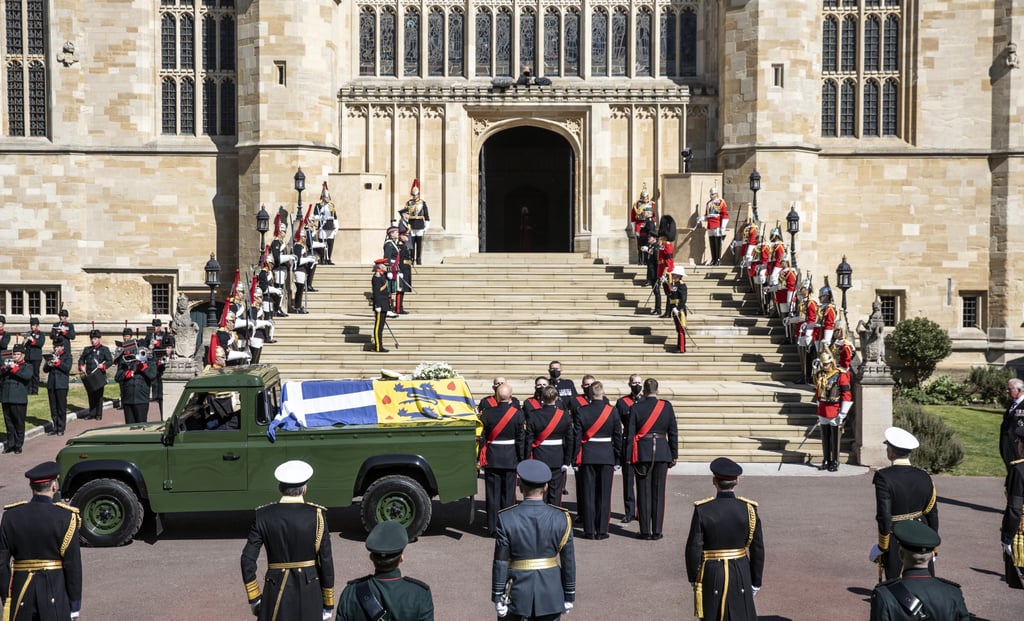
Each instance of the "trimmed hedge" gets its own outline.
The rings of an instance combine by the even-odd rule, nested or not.
[[[939,473],[953,469],[964,460],[964,448],[952,428],[936,415],[927,412],[918,404],[900,400],[894,403],[893,424],[910,432],[919,440],[920,446],[911,453],[911,462],[916,466],[933,473]]]

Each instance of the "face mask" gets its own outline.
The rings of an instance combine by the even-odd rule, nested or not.
[[[637,395],[641,392],[642,386],[640,385],[632,385],[631,384],[630,389],[632,395]]]
[[[561,371],[557,369],[549,369],[549,374],[552,379],[556,379],[560,377]]]
[[[546,388],[543,386],[539,386],[535,387],[535,392],[534,396],[539,398],[543,389]]]

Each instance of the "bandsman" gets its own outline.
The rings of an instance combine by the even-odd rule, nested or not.
[[[89,407],[88,413],[79,418],[101,420],[103,411],[103,401],[105,386],[107,382],[106,370],[114,365],[114,359],[108,347],[102,344],[102,333],[94,327],[90,332],[90,346],[84,348],[78,360],[78,369],[86,388]]]
[[[69,341],[74,340],[76,336],[75,325],[69,321],[69,311],[63,307],[63,302],[58,314],[59,320],[51,326],[51,335],[54,336],[58,334],[62,336]]]
[[[124,351],[114,379],[121,385],[122,405],[125,420],[125,424],[142,423],[147,421],[152,385],[157,376],[156,365],[150,361],[145,348],[140,348],[133,342],[132,346],[128,347]]]
[[[32,379],[32,367],[26,361],[26,346],[20,343],[14,346],[9,356],[5,356],[0,367],[0,397],[7,433],[7,440],[2,452],[20,454],[23,448],[29,391]],[[5,583],[0,583],[1,590]]]
[[[52,425],[47,435],[63,436],[65,431],[67,419],[67,395],[69,387],[69,376],[72,366],[72,358],[68,342],[59,331],[53,339],[54,349],[52,353],[46,356],[47,386],[47,392]]]
[[[173,357],[175,342],[174,336],[163,326],[160,318],[154,317],[151,322],[151,326],[147,328],[147,334],[143,342],[145,347],[149,350],[157,370],[156,376],[152,384],[152,391],[151,398],[157,405],[162,420],[163,418],[163,382],[162,378],[166,370],[168,360]]]
[[[37,395],[40,379],[40,370],[43,358],[42,348],[45,346],[46,336],[39,328],[40,322],[38,317],[30,317],[30,328],[24,339],[26,359],[32,370],[32,377],[29,387],[29,395]]]
[[[10,333],[6,331],[5,327],[6,325],[6,318],[4,315],[0,315],[0,353],[8,351],[11,337]]]

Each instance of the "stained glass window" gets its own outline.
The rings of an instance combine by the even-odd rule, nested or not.
[[[696,12],[691,8],[687,8],[682,13],[680,17],[680,50],[681,76],[691,77],[697,75],[697,19]]]
[[[448,17],[448,76],[465,76],[464,52],[465,46],[465,16],[462,8],[454,8],[450,10]]]
[[[676,31],[677,13],[672,7],[664,7],[660,15],[659,34],[660,38],[659,43],[659,75],[664,76],[676,76]]]
[[[651,67],[652,31],[653,22],[651,13],[649,8],[643,7],[638,11],[636,19],[636,44],[635,75],[648,77],[652,75]]]
[[[359,37],[359,70],[361,76],[371,76],[375,75],[376,40],[376,16],[372,7],[363,7],[360,13]]]
[[[836,119],[837,91],[835,82],[831,80],[827,80],[823,83],[822,90],[822,136],[827,137],[835,137],[837,134]]]
[[[561,29],[560,16],[557,9],[551,7],[547,9],[544,18],[544,74],[550,76],[556,76],[560,75]]]
[[[877,81],[873,80],[868,80],[865,85],[863,99],[863,136],[879,136],[879,86]]]
[[[625,7],[617,7],[612,17],[611,32],[611,70],[613,76],[626,76],[626,67],[627,55],[629,47],[628,32],[628,14]]]
[[[412,77],[420,75],[420,12],[414,7],[406,7],[404,15],[404,62],[403,75],[407,77]]]
[[[489,10],[485,8],[479,8],[476,17],[476,67],[475,74],[481,76],[491,76],[491,14]]]
[[[564,20],[565,41],[564,50],[564,68],[566,76],[580,76],[580,14],[577,9],[571,8],[565,13]]]
[[[597,76],[603,76],[607,75],[608,67],[608,47],[607,43],[608,31],[608,15],[605,9],[599,8],[592,13],[591,55],[592,71],[592,75]]]
[[[379,50],[380,64],[380,75],[385,76],[396,76],[396,59],[395,55],[396,45],[396,37],[397,19],[395,11],[390,6],[382,10],[380,17],[380,46]]]
[[[841,59],[841,70],[845,72],[856,71],[857,41],[857,18],[851,15],[846,17],[843,21]]]
[[[894,15],[889,15],[885,21],[884,41],[883,64],[884,71],[899,71],[899,19]]]
[[[430,10],[428,17],[427,52],[428,75],[433,76],[442,76],[444,72],[444,49],[445,41],[444,30],[445,18],[443,10],[439,7],[435,7]]]
[[[538,74],[537,70],[536,53],[536,34],[537,24],[536,15],[532,8],[524,8],[520,16],[520,42],[519,59],[521,65],[530,67],[534,75]]]
[[[497,12],[495,23],[495,74],[501,76],[511,76],[512,69],[511,65],[512,59],[512,18],[511,11],[507,8],[503,7]]]
[[[849,79],[844,81],[841,87],[840,102],[840,136],[845,137],[855,137],[856,106],[856,84],[853,80]]]

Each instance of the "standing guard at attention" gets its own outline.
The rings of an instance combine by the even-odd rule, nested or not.
[[[402,211],[408,214],[414,256],[416,265],[422,265],[423,249],[423,235],[429,227],[430,219],[427,203],[420,197],[420,185],[418,179],[414,179],[410,191],[411,196]]]
[[[621,460],[622,432],[620,418],[614,406],[606,399],[602,382],[594,381],[590,388],[591,402],[579,408],[575,419],[576,459],[575,464],[578,468],[578,505],[583,524],[583,538],[602,540],[608,538],[613,474]]]
[[[498,512],[515,504],[516,467],[526,454],[525,433],[525,417],[517,405],[512,402],[511,388],[506,382],[497,386],[493,404],[482,408],[479,416],[482,428],[478,458],[478,464],[484,474],[488,533],[493,535],[496,529]],[[493,398],[488,397],[485,402]]]
[[[845,373],[837,367],[831,352],[825,350],[815,362],[814,371],[815,401],[817,405],[818,420],[821,430],[823,453],[822,466],[818,469],[838,472],[839,462],[840,428],[844,426],[845,420],[852,406],[852,393],[850,383],[850,375],[848,366]]]
[[[383,335],[387,318],[390,313],[390,302],[388,280],[384,275],[387,268],[387,259],[382,259],[375,260],[374,267],[374,273],[371,280],[371,303],[374,313],[373,344],[373,351],[386,353],[390,350],[383,347]]]
[[[251,611],[261,621],[323,621],[330,618],[334,607],[334,572],[330,538],[326,522],[326,508],[304,501],[308,481],[312,478],[313,468],[302,460],[290,460],[279,465],[274,472],[282,498],[278,501],[258,508],[241,556],[241,572]],[[260,548],[265,546],[267,551],[267,570],[262,593],[256,578]]]
[[[647,236],[645,233],[646,223],[650,221],[656,221],[657,217],[656,208],[656,204],[650,197],[645,182],[642,187],[639,200],[634,203],[630,213],[630,221],[633,226],[635,239],[638,252],[637,259],[639,265],[645,264],[645,254],[644,249],[647,245]]]
[[[686,353],[687,297],[687,285],[681,281],[686,274],[683,265],[677,265],[671,272],[671,279],[667,285],[667,308],[673,320],[677,335],[677,353]]]
[[[728,458],[719,457],[710,464],[716,496],[696,502],[685,550],[685,559],[688,578],[694,589],[695,615],[704,620],[756,621],[757,617],[753,597],[761,587],[764,562],[764,548],[761,523],[756,502],[734,495],[742,467]]]
[[[1009,472],[1005,480],[1006,505],[1001,526],[1001,538],[1007,586],[1012,589],[1024,589],[1024,516],[1021,511],[1024,506],[1024,458],[1011,462]],[[1014,433],[1019,450],[1024,451],[1024,427],[1017,427]]]
[[[715,266],[720,265],[723,240],[728,229],[729,216],[727,204],[719,195],[717,189],[712,187],[709,192],[709,199],[706,204],[704,215],[698,220],[698,224],[702,223],[707,227],[711,257],[708,265]]]
[[[671,402],[657,398],[659,384],[655,378],[647,378],[644,382],[643,391],[644,399],[632,406],[628,425],[627,444],[636,479],[639,532],[638,539],[661,540],[664,519],[667,470],[675,466],[678,453],[678,425]]]

